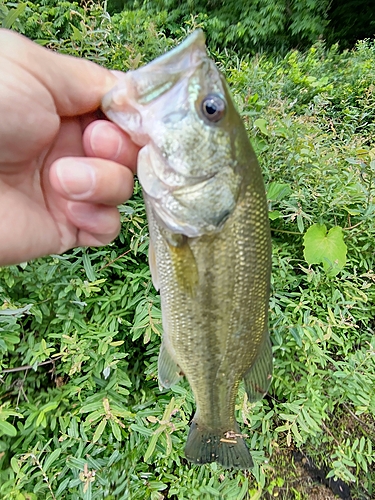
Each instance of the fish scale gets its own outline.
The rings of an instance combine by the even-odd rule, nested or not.
[[[102,108],[109,118],[123,128],[137,144],[144,148],[139,155],[138,173],[143,189],[150,235],[149,259],[153,282],[161,295],[163,334],[158,366],[160,387],[172,387],[183,374],[188,380],[196,401],[196,412],[192,420],[185,450],[186,458],[198,464],[216,461],[226,467],[246,469],[253,467],[252,458],[235,418],[235,402],[239,384],[243,378],[249,401],[257,401],[268,391],[272,372],[272,351],[268,331],[268,308],[271,262],[270,232],[266,199],[262,175],[242,121],[235,109],[224,79],[206,53],[203,32],[198,29],[179,46],[142,68],[122,75],[117,86],[104,97]],[[204,111],[205,99],[209,104],[209,113]]]

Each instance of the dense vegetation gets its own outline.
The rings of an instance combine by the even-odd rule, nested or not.
[[[120,11],[124,9],[142,12],[148,15],[158,15],[162,10],[166,15],[165,29],[171,34],[178,33],[182,24],[192,22],[202,25],[209,38],[210,46],[223,49],[230,47],[242,54],[264,51],[284,51],[291,48],[307,48],[320,37],[325,39],[329,45],[339,42],[341,48],[353,47],[357,40],[373,37],[375,33],[375,11],[371,3],[366,0],[231,0],[222,1],[215,0],[108,0],[108,8],[111,13]]]
[[[255,468],[251,473],[227,471],[214,464],[200,467],[188,465],[182,453],[194,404],[187,382],[161,394],[157,386],[157,359],[161,330],[160,300],[151,283],[147,262],[148,231],[139,185],[132,200],[121,208],[123,224],[119,239],[104,249],[81,249],[0,270],[0,498],[6,500],[65,499],[256,499],[276,496],[288,499],[311,498],[299,457],[342,497],[349,486],[353,499],[373,499],[375,479],[374,443],[375,439],[375,261],[374,248],[375,226],[375,87],[374,83],[375,43],[359,42],[354,51],[342,53],[319,42],[303,53],[292,50],[283,57],[261,56],[239,58],[235,52],[210,46],[212,55],[226,76],[260,161],[267,185],[273,241],[273,274],[269,321],[276,364],[270,394],[261,402],[249,406],[241,386],[237,404],[237,415],[254,456]],[[198,23],[194,19],[183,24],[172,36],[165,10],[148,17],[141,11],[129,11],[109,16],[101,4],[80,5],[49,0],[43,4],[31,3],[0,5],[0,22],[58,51],[85,57],[113,68],[124,70],[135,68],[171,47]]]

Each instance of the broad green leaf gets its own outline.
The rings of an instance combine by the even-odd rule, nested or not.
[[[10,10],[7,15],[4,19],[2,23],[2,27],[5,28],[10,29],[19,16],[23,13],[26,7],[26,4],[20,3],[17,7],[17,8]]]
[[[213,487],[209,485],[205,485],[203,491],[209,495],[211,499],[218,498],[220,497],[220,492],[216,489]]]
[[[269,134],[268,130],[267,129],[267,121],[264,119],[260,118],[256,120],[255,120],[254,124],[263,134],[268,136]]]
[[[165,435],[166,441],[166,456],[170,455],[170,454],[172,450],[173,445],[172,443],[172,439],[170,434],[166,433]]]
[[[303,442],[303,439],[299,431],[296,423],[295,422],[291,425],[291,429],[293,434],[296,441],[300,443]]]
[[[281,216],[282,218],[282,213],[280,211],[276,210],[277,211],[269,211],[268,215],[270,220],[275,220],[280,218]]]
[[[286,425],[279,426],[274,430],[277,432],[284,432],[288,430],[290,426],[288,424],[284,424]]]
[[[247,494],[249,486],[248,478],[245,478],[240,491],[238,494],[238,500],[242,500],[246,498],[248,498]]]
[[[165,421],[169,421],[169,420],[171,417],[173,410],[174,412],[175,406],[175,399],[176,398],[172,397],[169,403],[165,409],[162,420],[165,422]]]
[[[254,493],[250,498],[250,500],[260,500],[262,495],[263,490],[261,489],[260,489]]]
[[[158,491],[162,491],[167,488],[167,484],[164,483],[160,481],[149,481],[148,486],[150,489]]]
[[[8,422],[1,420],[0,421],[0,436],[5,434],[6,435],[13,437],[17,435],[17,431],[15,427],[11,424]]]
[[[309,265],[316,264],[323,264],[324,269],[328,275],[335,275],[342,270],[346,263],[346,256],[347,248],[343,238],[343,232],[341,226],[336,226],[330,229],[327,234],[326,225],[317,224],[313,224],[306,232],[304,236],[304,257]]]
[[[5,420],[11,416],[15,416],[20,418],[24,418],[25,417],[21,414],[13,410],[5,409],[4,407],[0,407],[0,420]]]
[[[20,469],[18,462],[18,461],[15,456],[13,456],[10,462],[12,470],[17,474],[19,473]]]

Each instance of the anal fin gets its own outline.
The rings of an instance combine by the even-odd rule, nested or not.
[[[267,392],[271,383],[273,367],[273,360],[272,347],[269,338],[267,338],[254,363],[245,375],[244,380],[245,389],[250,402],[255,402],[263,398]]]
[[[182,375],[181,370],[165,346],[164,340],[162,341],[159,354],[158,361],[158,372],[159,388],[169,388],[177,383],[180,379]]]

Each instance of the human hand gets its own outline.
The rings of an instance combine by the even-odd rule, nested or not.
[[[138,149],[126,134],[113,124],[104,120],[97,120],[95,115],[104,94],[116,84],[116,77],[109,71],[89,61],[55,53],[42,47],[11,31],[0,29],[0,266],[22,262],[44,255],[63,252],[76,246],[97,246],[106,244],[116,237],[120,228],[120,218],[116,206],[131,197]]]

